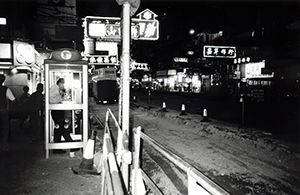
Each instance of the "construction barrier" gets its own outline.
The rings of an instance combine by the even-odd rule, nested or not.
[[[102,181],[101,190],[103,195],[124,195],[122,194],[142,195],[147,194],[147,189],[148,189],[155,194],[160,195],[164,194],[151,178],[145,173],[140,164],[141,154],[141,140],[149,144],[149,145],[182,170],[187,174],[188,182],[187,180],[188,195],[204,194],[221,195],[228,195],[229,193],[211,180],[191,165],[181,158],[167,149],[147,135],[141,132],[141,127],[133,128],[133,141],[134,143],[132,147],[133,153],[133,157],[128,147],[130,141],[128,132],[122,132],[122,131],[115,117],[109,108],[106,115],[105,127],[103,141],[103,156],[101,164],[102,166]],[[111,133],[111,128],[109,125],[109,118],[113,119],[118,135],[116,144],[113,144]],[[132,163],[131,172],[127,169]],[[116,151],[114,145],[116,145]]]
[[[129,176],[128,171],[123,167],[128,167],[129,164],[131,164],[131,154],[128,149],[128,140],[126,140],[126,132],[123,133],[115,117],[109,108],[106,113],[106,117],[105,121],[103,141],[103,158],[100,160],[104,161],[98,164],[102,164],[102,181],[101,190],[103,195],[114,195],[112,194],[119,195],[128,194],[128,188],[129,180]],[[117,141],[117,149],[115,153],[115,151],[113,142],[111,134],[111,130],[109,122],[109,118],[112,118],[115,126],[117,129],[118,136]]]
[[[133,130],[136,142],[140,139],[142,139],[146,142],[162,155],[169,160],[175,165],[187,173],[188,179],[188,195],[204,194],[221,195],[225,195],[230,194],[222,188],[207,177],[191,165],[175,154],[170,151],[154,140],[150,137],[140,131],[140,127],[138,127]],[[138,145],[136,145],[135,150],[135,164],[139,164],[137,159],[139,158],[140,150],[141,147]],[[159,189],[150,189],[153,190],[158,194]],[[146,182],[150,179],[148,178],[144,180]],[[135,169],[137,169],[139,165],[136,165]],[[135,187],[138,184],[134,184]],[[155,184],[154,188],[157,188]],[[133,193],[133,195],[137,195],[135,194]]]

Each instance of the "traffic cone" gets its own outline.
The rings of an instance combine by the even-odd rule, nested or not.
[[[203,110],[203,120],[202,118],[201,122],[210,122],[210,120],[208,118],[208,113],[206,108],[204,109]]]
[[[79,166],[77,165],[72,167],[72,171],[76,174],[84,175],[85,174],[93,174],[91,175],[99,174],[95,168],[94,167],[93,161],[94,155],[94,151],[96,132],[94,131],[93,130],[92,135],[88,141],[84,152],[82,161]]]
[[[164,112],[168,112],[166,107],[166,103],[164,102],[163,101],[162,110]]]
[[[182,104],[181,109],[181,111],[180,115],[187,115],[186,111],[185,110],[185,104]]]

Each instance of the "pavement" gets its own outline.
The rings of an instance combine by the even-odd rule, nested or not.
[[[89,195],[100,194],[101,179],[99,175],[78,175],[73,173],[72,168],[74,166],[78,166],[82,160],[82,151],[76,151],[74,158],[70,157],[69,149],[65,154],[53,154],[50,151],[50,158],[46,159],[45,153],[44,140],[37,140],[34,142],[30,142],[31,137],[26,131],[18,129],[19,120],[15,119],[10,121],[11,125],[10,138],[10,142],[8,148],[4,150],[0,149],[0,194],[7,195],[23,195],[27,194],[38,195],[45,194],[66,195],[71,194],[78,195]]]

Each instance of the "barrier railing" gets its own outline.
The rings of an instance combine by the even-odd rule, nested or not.
[[[107,193],[107,194],[111,195],[115,194],[118,195],[122,195],[127,194],[125,189],[123,189],[122,179],[120,176],[119,172],[119,168],[117,164],[117,161],[115,157],[113,146],[110,134],[108,132],[104,134],[103,143],[103,156],[102,183],[102,193],[103,195]]]
[[[135,174],[142,168],[139,167],[140,163],[139,161],[140,157],[140,139],[142,139],[150,145],[175,165],[184,171],[185,171],[188,177],[188,195],[205,194],[221,195],[225,195],[230,194],[222,188],[207,177],[187,162],[164,147],[156,141],[152,139],[152,138],[141,132],[141,127],[133,129],[135,140],[135,147],[134,166]],[[133,186],[135,187],[138,186],[135,179],[132,181],[134,182]],[[158,190],[156,186],[154,186],[155,193],[159,194]],[[136,195],[136,191],[133,187],[133,195]],[[148,177],[146,174],[142,175]],[[150,180],[147,178],[145,181]],[[137,176],[135,175],[134,178]]]
[[[127,194],[129,182],[129,175],[128,168],[131,163],[131,154],[128,149],[128,133],[122,131],[114,115],[110,109],[107,109],[105,122],[104,129],[103,146],[102,171],[102,194],[109,194],[109,195],[113,194],[120,195]],[[109,118],[112,118],[115,126],[117,129],[118,138],[117,136],[117,149],[115,153],[115,151],[113,142],[111,134],[111,129],[109,125]]]
[[[163,195],[163,193],[147,174],[145,173],[140,165],[141,143],[141,139],[148,143],[151,146],[174,164],[185,172],[186,172],[188,180],[188,195],[204,194],[221,195],[228,195],[229,193],[211,180],[187,162],[164,147],[156,141],[142,132],[141,131],[141,127],[133,128],[133,137],[134,141],[133,150],[134,151],[133,160],[132,173],[129,175],[129,166],[132,162],[132,154],[129,150],[128,145],[129,145],[128,132],[122,132],[122,131],[115,117],[110,109],[108,109],[106,115],[105,127],[103,141],[102,176],[102,182],[101,189],[103,195],[121,195],[130,194],[135,195],[148,194],[145,185],[154,193],[158,195]],[[113,120],[118,134],[117,138],[116,153],[115,151],[111,133],[111,129],[109,125],[109,120],[110,116]]]

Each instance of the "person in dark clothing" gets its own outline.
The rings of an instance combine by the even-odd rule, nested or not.
[[[22,106],[26,105],[28,108],[28,103],[30,98],[30,94],[28,93],[29,89],[29,88],[28,86],[24,86],[23,89],[23,94],[21,96],[20,101],[20,105]]]
[[[31,139],[31,143],[32,142],[36,140],[41,139],[41,135],[43,127],[43,106],[44,108],[43,102],[44,98],[42,93],[43,91],[43,85],[44,84],[40,83],[37,85],[37,89],[30,97],[29,104],[29,108],[30,124],[31,132],[33,132],[33,138]]]
[[[28,93],[29,89],[29,87],[28,86],[24,86],[23,89],[23,93],[20,99],[19,103],[20,109],[24,115],[21,119],[20,122],[20,129],[24,129],[23,128],[24,123],[28,117],[29,113],[29,104],[30,94]]]
[[[7,150],[8,148],[8,144],[9,126],[9,112],[8,114],[9,108],[9,101],[15,101],[15,98],[11,90],[8,88],[4,86],[5,76],[6,75],[1,74],[0,77],[0,125],[2,132],[2,141],[3,139],[2,145],[3,145],[2,149]]]

